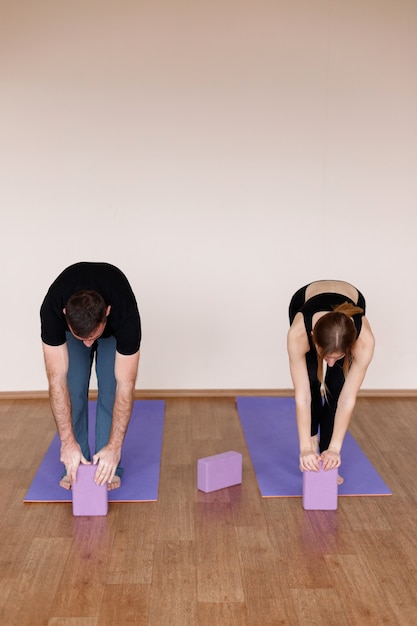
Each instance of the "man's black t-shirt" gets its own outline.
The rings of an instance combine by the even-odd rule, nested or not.
[[[103,298],[110,311],[102,337],[114,336],[116,340],[116,349],[120,354],[129,355],[136,353],[139,349],[141,340],[141,323],[137,303],[130,285],[125,275],[116,267],[107,263],[81,262],[70,266],[59,275],[49,288],[41,307],[41,335],[43,343],[53,346],[59,346],[66,342],[65,332],[69,330],[63,311],[69,298],[80,290],[93,290],[98,292]]]

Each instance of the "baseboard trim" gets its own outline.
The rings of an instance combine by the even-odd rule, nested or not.
[[[219,397],[256,396],[289,397],[293,396],[293,389],[173,389],[145,390],[137,389],[135,392],[135,399],[157,399],[178,398]],[[364,389],[359,392],[358,397],[371,398],[417,398],[417,389]],[[48,391],[43,390],[37,391],[0,391],[0,401],[5,400],[27,400],[48,399]],[[90,399],[97,399],[97,391],[92,390],[89,395]]]

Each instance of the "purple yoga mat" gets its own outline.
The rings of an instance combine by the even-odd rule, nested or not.
[[[156,501],[158,497],[161,452],[163,432],[165,403],[161,400],[138,400],[134,402],[132,414],[122,451],[122,465],[124,471],[121,487],[108,493],[108,502]],[[72,502],[72,492],[59,487],[59,482],[64,467],[59,459],[60,449],[60,441],[56,434],[39,468],[25,497],[23,502]],[[89,406],[89,422],[90,450],[95,451],[93,446],[96,401],[90,401]]]
[[[238,412],[262,497],[289,497],[302,495],[302,475],[298,467],[298,437],[296,423],[294,398],[258,397],[237,397]],[[342,464],[340,472],[345,481],[339,488],[338,495],[391,495],[391,492],[348,431],[345,438],[342,450]]]

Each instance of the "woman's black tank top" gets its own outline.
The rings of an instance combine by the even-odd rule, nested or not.
[[[312,320],[315,313],[325,311],[331,311],[337,306],[347,302],[359,307],[363,310],[363,313],[355,314],[352,318],[355,325],[357,336],[358,337],[361,331],[362,325],[362,318],[365,313],[365,309],[366,305],[364,296],[358,290],[358,301],[357,303],[345,295],[330,292],[318,294],[310,298],[301,305],[296,308],[303,314],[305,328],[310,346],[313,347],[311,335],[312,329]],[[308,286],[308,284],[300,290],[296,294],[299,305],[303,294],[305,298],[305,292]]]

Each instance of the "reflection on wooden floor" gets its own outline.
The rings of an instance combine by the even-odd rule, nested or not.
[[[23,498],[55,431],[47,399],[0,401],[0,539],[0,623],[4,626],[124,626],[128,624],[158,626],[194,626],[363,625],[413,625],[417,623],[417,487],[413,469],[417,453],[417,399],[359,398],[350,430],[392,491],[394,496],[341,498],[337,512],[303,511],[300,498],[261,499],[232,398],[167,398],[159,499],[157,503],[111,504],[106,518],[73,518],[70,504],[23,504]],[[243,453],[243,485],[207,494],[196,490],[197,458],[233,449]]]

